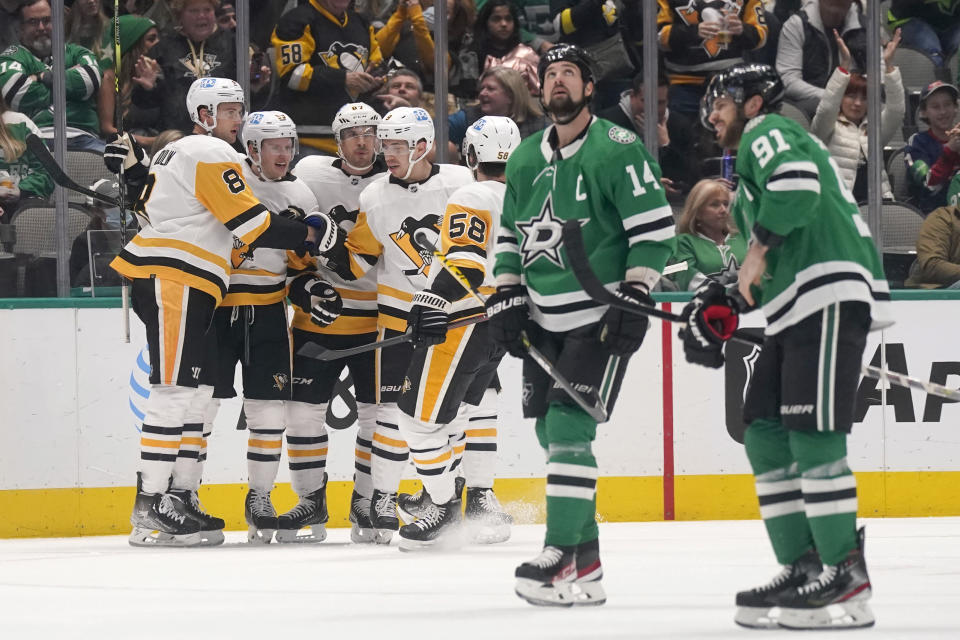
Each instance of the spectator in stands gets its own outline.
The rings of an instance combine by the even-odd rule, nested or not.
[[[424,107],[424,91],[421,79],[413,70],[402,68],[391,72],[388,76],[384,92],[375,96],[383,105],[384,112],[400,107]]]
[[[830,78],[811,124],[811,131],[823,141],[839,166],[841,178],[859,203],[867,200],[867,83],[864,75],[848,71],[852,65],[851,53],[838,32],[833,30],[840,57],[840,64]],[[905,112],[905,95],[899,69],[893,66],[893,57],[902,35],[899,28],[884,48],[883,59],[885,66],[883,81],[886,98],[881,114],[880,145],[887,145],[903,124]],[[882,196],[891,200],[893,196],[886,173],[882,168]]]
[[[762,0],[746,0],[736,5],[737,12],[728,11],[724,2],[713,0],[661,0],[658,19],[659,49],[664,52],[663,65],[670,81],[669,104],[671,115],[683,115],[696,127],[699,122],[700,102],[710,75],[731,65],[742,62],[744,53],[763,46],[767,36],[767,26],[763,21]]]
[[[177,21],[175,28],[161,32],[160,41],[151,52],[162,71],[161,129],[178,128],[189,132],[193,125],[189,115],[184,107],[186,95],[194,79],[207,76],[237,78],[236,52],[232,34],[219,29],[216,21],[215,12],[221,0],[170,0],[170,7]]]
[[[916,241],[917,257],[910,269],[909,275],[905,282],[906,287],[932,289],[937,288],[960,289],[960,210],[955,204],[934,209],[927,217],[921,228]]]
[[[517,70],[525,80],[528,89],[533,96],[539,96],[540,90],[537,70],[539,55],[533,48],[521,42],[519,24],[519,10],[511,0],[487,0],[483,7],[479,12],[474,28],[474,37],[473,48],[477,55],[478,62],[483,71],[495,67],[503,66]]]
[[[30,197],[47,199],[55,186],[49,176],[33,155],[26,152],[25,138],[30,133],[39,134],[37,127],[30,119],[21,113],[9,110],[4,100],[0,96],[0,222],[9,222],[10,217],[17,207],[20,200]]]
[[[173,129],[163,131],[158,135],[156,136],[152,145],[149,150],[150,158],[154,157],[162,149],[169,144],[185,136],[186,134],[180,130]]]
[[[932,59],[938,67],[946,67],[949,60],[956,52],[960,46],[960,0],[944,0],[919,2],[915,0],[893,0],[887,13],[888,27],[892,29],[901,28],[903,36],[903,45],[908,48],[924,52]]]
[[[865,69],[865,32],[863,28],[862,10],[859,2],[852,0],[808,0],[801,10],[786,21],[781,30],[776,62],[776,67],[784,82],[786,99],[794,103],[812,119],[830,76],[839,64],[839,53],[832,33],[835,28],[839,32],[857,63],[855,71]]]
[[[0,51],[4,50],[9,46],[16,43],[18,39],[18,11],[22,0],[0,0]]]
[[[516,70],[504,67],[495,67],[484,72],[481,77],[478,103],[451,114],[448,119],[449,127],[449,141],[459,149],[468,126],[484,115],[508,116],[518,125],[522,139],[543,129],[549,122],[543,115],[542,111],[531,96],[523,79]]]
[[[689,194],[677,225],[675,243],[676,248],[670,260],[671,265],[686,262],[686,268],[668,276],[682,290],[696,291],[708,278],[725,285],[737,284],[739,267],[746,255],[748,238],[739,232],[730,216],[729,210],[733,194],[724,181],[704,179],[696,183]]]
[[[142,146],[149,147],[161,127],[161,106],[163,98],[160,94],[158,79],[161,72],[159,63],[148,54],[159,41],[159,32],[151,19],[133,15],[124,15],[119,17],[121,54],[120,85],[121,109],[125,131],[130,132]],[[108,139],[117,132],[115,120],[116,88],[112,46],[106,50],[106,56],[101,62],[103,77],[99,93],[98,110],[101,133]],[[113,42],[113,24],[111,20],[108,37]]]
[[[929,129],[912,135],[904,149],[904,158],[906,163],[911,197],[911,202],[925,214],[946,204],[947,185],[960,167],[960,126],[955,126],[960,92],[955,86],[936,80],[927,86],[921,94],[919,109],[919,118],[928,125]]]
[[[297,124],[301,155],[316,153],[336,154],[337,148],[330,125],[337,110],[346,102],[371,101],[372,95],[382,88],[385,78],[372,75],[366,71],[381,64],[382,57],[373,28],[366,20],[350,8],[350,0],[314,0],[290,10],[280,18],[272,37],[280,80],[277,101]]]
[[[12,110],[22,112],[34,121],[46,137],[52,137],[53,114],[51,109],[53,97],[52,48],[52,13],[48,0],[32,0],[21,6],[19,14],[19,46],[12,46],[0,53],[0,92]],[[98,61],[92,52],[74,43],[67,43],[63,61],[66,68],[66,98],[67,148],[73,150],[89,150],[102,153],[105,144],[99,138],[99,120],[96,107],[96,100],[101,78]]]
[[[229,0],[223,0],[220,6],[216,9],[215,14],[218,26],[221,30],[229,32],[235,32],[237,25],[236,9],[233,2]]]
[[[691,144],[689,128],[677,127],[668,119],[668,82],[665,75],[658,75],[657,94],[659,161],[663,177],[662,181],[669,197],[675,197],[686,191],[692,166],[691,159],[679,150],[689,148]],[[643,75],[638,73],[633,79],[632,88],[623,92],[618,104],[598,112],[597,116],[634,131],[643,141],[644,137],[644,109],[645,105]],[[677,138],[684,141],[680,144],[673,144]]]
[[[384,26],[376,32],[376,37],[383,59],[394,58],[418,74],[432,74],[434,66],[434,43],[430,30],[425,20],[420,0],[400,0]]]
[[[108,21],[99,0],[75,0],[66,17],[64,28],[66,41],[75,43],[93,52],[100,59],[103,55],[103,41]]]
[[[448,91],[458,97],[472,99],[476,96],[478,78],[481,70],[479,61],[473,47],[473,27],[476,17],[476,9],[474,0],[446,0],[447,15],[448,73]],[[432,33],[434,29],[434,2],[431,0],[423,15]],[[433,83],[433,72],[427,75],[431,88]]]
[[[177,0],[136,0],[137,10],[130,13],[152,19],[156,24],[161,34],[168,30],[176,27],[177,23],[176,15],[171,5]]]

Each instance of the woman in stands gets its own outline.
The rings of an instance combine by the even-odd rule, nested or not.
[[[867,82],[864,75],[850,72],[852,58],[849,50],[835,29],[834,34],[840,56],[840,65],[836,68],[828,81],[823,95],[811,124],[811,129],[825,144],[839,167],[841,178],[858,203],[867,200]],[[884,49],[883,56],[885,67],[883,82],[886,98],[881,114],[880,144],[885,145],[890,142],[903,124],[905,112],[905,93],[899,69],[892,64],[893,57],[901,38],[899,28]],[[892,192],[885,170],[882,169],[882,196],[892,200]]]
[[[46,199],[52,191],[54,186],[52,180],[32,154],[26,153],[25,138],[30,133],[40,135],[36,125],[24,114],[10,110],[0,95],[0,222],[10,222],[13,214],[21,200],[30,197]]]

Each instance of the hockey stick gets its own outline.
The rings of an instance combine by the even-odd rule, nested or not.
[[[563,226],[562,237],[575,277],[590,297],[605,304],[631,312],[658,318],[679,324],[685,325],[681,316],[650,307],[637,305],[626,301],[616,296],[606,289],[594,273],[587,260],[579,221],[566,221]],[[960,390],[947,387],[939,384],[869,365],[861,365],[861,372],[863,376],[887,382],[904,387],[913,387],[933,395],[960,402]],[[763,342],[762,338],[737,329],[732,339],[742,343],[754,346],[762,346]]]
[[[114,0],[114,13],[113,17],[114,37],[114,73],[115,79],[114,88],[115,110],[114,115],[118,138],[122,138],[124,134],[123,125],[123,113],[120,88],[121,50],[119,0]],[[121,237],[122,246],[126,246],[127,215],[126,204],[126,187],[124,163],[121,161],[118,185],[118,191],[120,207]],[[124,343],[130,343],[130,286],[127,280],[123,279],[121,285],[122,327]]]
[[[525,332],[521,332],[521,340],[528,355],[553,379],[555,383],[569,395],[572,400],[598,422],[605,422],[608,418],[608,414],[601,398],[595,388],[591,386],[589,390],[595,404],[590,405],[553,364],[537,349],[533,346]],[[454,265],[426,238],[421,235],[417,239],[421,244],[432,251],[435,258],[472,296],[482,304],[486,304],[487,298],[476,288],[471,284],[468,278]]]
[[[335,360],[375,350],[393,346],[409,342],[412,338],[412,334],[409,330],[405,333],[400,335],[350,348],[338,350],[330,350],[312,342],[305,343],[296,351],[298,355],[324,361]],[[487,319],[485,315],[480,315],[451,322],[447,325],[449,330],[482,322]]]
[[[117,207],[121,206],[119,200],[79,185],[66,174],[49,151],[41,138],[35,134],[28,134],[25,140],[28,149],[38,160],[56,184],[70,190]]]

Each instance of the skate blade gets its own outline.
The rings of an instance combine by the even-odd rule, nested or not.
[[[265,545],[271,543],[276,530],[272,529],[259,529],[251,525],[248,529],[248,543],[256,545]]]
[[[733,621],[738,625],[746,628],[755,629],[779,629],[780,626],[774,613],[779,611],[779,608],[756,607],[749,607],[742,606],[738,607]]]
[[[200,532],[201,540],[197,546],[217,546],[223,544],[225,540],[225,537],[222,530],[214,529],[215,530],[203,531]]]
[[[404,538],[401,533],[399,540],[399,546],[400,550],[406,552],[429,551],[447,551],[458,550],[464,546],[464,541],[461,535],[457,533],[452,533],[445,536],[441,536],[431,540],[415,540]]]
[[[599,580],[591,580],[593,581],[579,582],[574,583],[572,591],[574,597],[573,606],[598,606],[603,605],[606,601],[606,594],[604,588]]]
[[[354,523],[351,528],[350,538],[353,543],[362,544],[370,544],[375,543],[377,534],[376,530],[369,528],[364,528],[358,527]]]
[[[398,516],[401,521],[402,525],[407,525],[412,523],[420,517],[421,513],[417,510],[412,509],[408,511],[402,508],[398,504],[396,509]]]
[[[299,530],[289,530],[277,529],[275,536],[277,542],[283,544],[315,544],[323,542],[327,538],[327,533],[323,524],[309,526]]]
[[[147,529],[135,528],[131,533],[128,539],[128,543],[132,546],[139,547],[190,547],[199,546],[202,542],[202,537],[200,532],[191,534],[175,535]]]
[[[389,529],[374,529],[374,540],[375,544],[384,545],[389,545],[392,539],[393,534],[395,530]]]
[[[518,577],[515,588],[515,593],[521,598],[531,604],[537,606],[564,607],[573,607],[575,598],[572,593],[570,583],[559,583],[552,585],[545,585],[538,581]]]
[[[495,544],[505,542],[510,538],[511,533],[510,526],[506,524],[494,525],[468,524],[467,529],[471,542],[478,544]]]
[[[783,608],[778,621],[779,626],[783,628],[797,630],[844,629],[851,629],[871,627],[875,624],[875,617],[867,602],[863,601],[853,601],[812,609],[805,609]]]

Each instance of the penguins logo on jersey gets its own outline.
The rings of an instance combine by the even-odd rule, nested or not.
[[[365,63],[369,53],[367,48],[354,43],[342,43],[339,41],[334,41],[327,50],[319,53],[320,57],[328,67],[341,69],[350,72],[360,72],[364,71]]]
[[[192,78],[203,78],[210,75],[211,72],[223,64],[218,60],[216,54],[204,53],[201,59],[191,55],[185,56],[178,61],[187,69],[185,77]]]
[[[690,0],[687,5],[676,8],[676,12],[685,25],[694,27],[702,21],[715,21],[716,14],[722,15],[721,11],[726,7],[729,13],[737,12],[738,16],[743,4],[743,0]],[[704,39],[701,45],[711,58],[716,57],[730,45],[722,42],[716,36],[709,39]]]
[[[439,234],[440,215],[429,214],[419,219],[410,216],[404,219],[398,232],[393,233],[389,236],[411,261],[415,268],[403,270],[404,274],[409,276],[422,275],[428,275],[433,255],[432,251],[421,242],[426,239],[435,245]]]
[[[552,194],[548,194],[538,216],[527,221],[515,223],[517,228],[524,237],[520,245],[520,250],[523,256],[523,267],[525,268],[542,256],[558,267],[563,268],[560,252],[562,224],[562,220],[553,216]]]
[[[231,264],[234,269],[240,269],[245,260],[253,260],[254,255],[254,251],[250,246],[245,244],[238,238],[234,237],[233,240],[234,246],[231,252]]]

